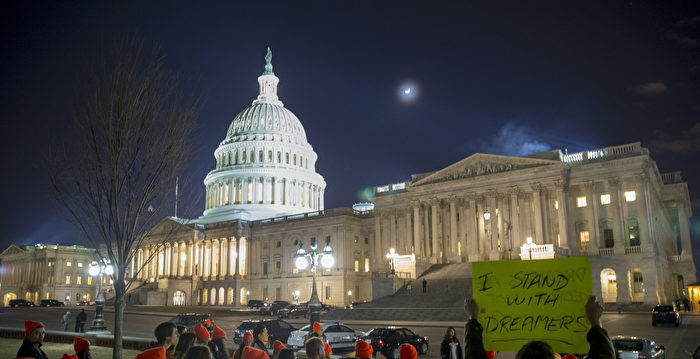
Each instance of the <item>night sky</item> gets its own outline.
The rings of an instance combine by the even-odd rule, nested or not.
[[[278,94],[285,105],[299,117],[319,158],[316,170],[326,179],[326,209],[352,205],[371,186],[409,180],[411,174],[437,170],[477,152],[520,155],[557,148],[573,152],[640,141],[649,149],[662,172],[679,171],[688,183],[694,212],[692,227],[695,253],[700,254],[700,165],[700,4],[696,1],[614,1],[550,2],[496,1],[470,2],[402,1],[301,1],[291,2],[255,1],[251,6],[168,2],[16,2],[3,2],[0,12],[0,121],[3,171],[0,251],[12,243],[82,243],[82,236],[68,224],[49,195],[41,160],[50,150],[49,143],[65,136],[77,98],[78,75],[101,48],[126,35],[135,34],[163,48],[168,66],[191,80],[185,90],[204,99],[195,133],[196,147],[191,165],[183,177],[193,183],[186,197],[197,199],[183,204],[196,217],[203,211],[203,178],[215,165],[213,154],[236,114],[250,104],[258,93],[257,77],[263,70],[266,47],[272,47],[274,72],[280,79]],[[414,82],[417,96],[411,104],[400,101],[401,84]]]

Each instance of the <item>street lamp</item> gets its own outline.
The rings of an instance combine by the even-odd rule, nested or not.
[[[303,241],[298,242],[299,248],[295,255],[295,267],[301,271],[311,266],[312,276],[312,293],[308,305],[310,313],[310,324],[320,320],[320,314],[321,304],[318,297],[316,279],[317,265],[320,255],[320,264],[325,268],[329,268],[333,266],[335,261],[330,244],[330,238],[326,238],[326,245],[320,254],[317,250],[318,246],[315,238],[311,238],[310,251],[307,253],[303,248]]]
[[[398,254],[396,253],[394,248],[390,248],[390,249],[389,253],[386,254],[386,258],[389,259],[390,263],[391,275],[395,274],[395,258],[398,257]]]
[[[113,274],[113,268],[106,259],[103,258],[100,265],[95,261],[92,262],[89,269],[90,276],[94,277],[99,276],[99,283],[97,296],[95,302],[96,309],[95,313],[95,317],[88,331],[91,332],[103,332],[107,331],[107,327],[105,325],[103,317],[104,298],[102,288],[103,274],[110,276]]]

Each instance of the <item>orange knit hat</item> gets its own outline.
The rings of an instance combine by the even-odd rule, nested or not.
[[[417,359],[417,351],[413,345],[407,343],[403,343],[399,348],[399,358],[402,359]]]
[[[243,350],[241,357],[247,359],[268,359],[268,355],[264,351],[250,346],[246,346]]]
[[[273,355],[278,355],[281,350],[286,348],[286,347],[281,341],[277,340],[275,340],[273,344]]]
[[[486,351],[486,354],[489,359],[493,359],[498,353],[498,351]]]
[[[42,322],[34,321],[26,321],[24,322],[25,332],[25,338],[29,337],[29,336],[36,328],[41,327],[45,327],[43,323]]]
[[[313,331],[314,333],[318,333],[318,332],[322,331],[322,325],[320,323],[316,322],[314,322],[313,325]]]
[[[81,352],[90,346],[90,342],[86,339],[79,337],[74,337],[73,343],[75,352],[76,354]]]
[[[373,353],[373,349],[371,345],[364,340],[361,340],[361,339],[356,341],[355,348],[355,357],[360,358],[371,358]]]
[[[226,336],[226,334],[224,330],[219,327],[215,325],[214,324],[214,328],[212,336],[212,340],[216,340],[218,339],[225,338]]]
[[[160,346],[158,347],[150,348],[145,350],[137,355],[134,359],[165,359],[166,357],[166,351],[164,347]]]
[[[210,335],[208,331],[201,323],[197,323],[194,328],[194,333],[196,338],[202,340],[208,340],[210,339]]]
[[[249,332],[245,332],[243,336],[243,341],[246,341],[253,342],[254,340],[252,333],[252,332],[247,331]]]
[[[78,359],[77,355],[72,355],[67,353],[63,353],[65,354],[60,358],[63,359]]]

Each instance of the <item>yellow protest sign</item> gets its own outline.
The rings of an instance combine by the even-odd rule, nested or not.
[[[585,314],[585,305],[592,292],[592,280],[590,264],[587,257],[572,257],[543,260],[474,262],[472,266],[473,297],[482,310],[477,317],[484,330],[483,335],[485,350],[516,352],[525,344],[533,340],[546,341],[559,353],[587,353],[589,348],[585,337],[590,325]]]

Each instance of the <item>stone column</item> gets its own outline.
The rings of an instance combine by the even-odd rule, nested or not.
[[[692,250],[690,233],[689,228],[689,217],[688,212],[686,209],[686,205],[687,201],[681,199],[676,201],[677,210],[678,214],[679,228],[681,241],[681,256],[685,258],[686,257],[692,257]]]
[[[545,242],[543,226],[542,206],[541,201],[541,196],[542,186],[538,183],[532,186],[532,198],[534,205],[535,238],[534,242],[540,244],[544,244]]]
[[[389,224],[390,244],[390,248],[395,248],[393,249],[398,250],[397,241],[397,222],[396,209],[393,209],[388,218]]]
[[[375,222],[374,245],[374,254],[373,258],[374,262],[373,268],[379,269],[381,265],[382,261],[381,260],[382,256],[381,241],[381,213],[375,209],[374,214]]]
[[[430,209],[428,203],[423,203],[423,227],[423,233],[422,254],[424,258],[429,258],[432,246],[431,243],[430,220]]]
[[[409,254],[413,253],[412,247],[413,241],[412,231],[411,218],[411,207],[407,207],[405,210],[405,219],[406,223],[405,228],[405,232],[406,234],[402,243],[403,243],[404,253]]]
[[[490,260],[500,259],[497,249],[497,245],[496,244],[498,232],[497,221],[495,210],[497,206],[496,205],[496,192],[490,190],[487,196],[487,210],[489,210],[490,216],[488,223],[485,222],[485,226],[488,225],[488,228],[486,240],[486,244],[484,248],[484,253],[488,254]]]
[[[622,181],[616,177],[608,180],[609,185],[611,186],[612,202],[614,209],[615,222],[617,226],[617,233],[614,244],[615,252],[624,254],[624,249],[626,245],[625,235],[626,235],[625,225],[625,220],[623,212],[623,206],[622,197],[620,196]]]
[[[234,274],[237,279],[240,278],[240,259],[241,255],[240,250],[240,245],[242,233],[243,232],[239,229],[236,240],[236,257],[234,270]]]
[[[599,227],[598,212],[596,196],[594,191],[595,185],[593,181],[590,181],[585,184],[587,196],[587,204],[590,209],[589,212],[590,220],[589,229],[590,241],[590,245],[591,251],[588,252],[593,254],[599,252],[599,248],[603,247],[602,239],[599,235]],[[624,251],[624,248],[621,249]]]
[[[569,237],[569,216],[568,212],[569,208],[568,203],[568,183],[562,180],[555,183],[557,190],[557,195],[558,211],[557,209],[558,220],[559,236],[561,247],[572,249],[572,244]],[[576,248],[579,248],[577,244]]]
[[[616,280],[617,290],[617,302],[624,304],[631,304],[631,299],[630,290],[629,271],[627,268],[621,269],[621,266],[617,266],[615,269]]]
[[[422,254],[420,248],[421,238],[420,223],[421,219],[420,214],[420,203],[414,200],[410,203],[413,207],[413,248],[414,246],[413,252],[417,257]]]
[[[440,255],[439,251],[438,238],[438,210],[439,200],[436,198],[432,198],[430,201],[431,208],[431,212],[432,220],[431,218],[432,232],[432,247],[431,260],[435,263],[437,263]]]
[[[468,255],[469,261],[474,261],[478,260],[479,247],[478,237],[479,229],[477,215],[476,199],[475,195],[472,193],[468,195],[469,206],[469,210],[467,212],[467,223],[469,224],[468,229],[469,233],[467,241],[468,245],[466,249]]]
[[[517,186],[512,186],[510,192],[511,208],[512,242],[514,247],[514,250],[519,251],[520,246],[524,243],[520,230],[520,220],[518,206],[518,194],[519,192]]]
[[[649,250],[652,245],[652,239],[653,231],[651,228],[650,213],[647,201],[647,188],[648,176],[645,171],[639,176],[637,178],[638,198],[636,198],[639,210],[638,212],[640,216],[639,220],[640,230],[640,245],[643,250]]]
[[[503,251],[507,246],[505,243],[505,238],[503,225],[504,213],[503,197],[500,193],[496,195],[496,211],[493,212],[496,216],[497,224],[496,222],[497,228],[497,233],[494,237],[496,238],[496,243],[498,251]]]
[[[457,218],[456,199],[456,195],[450,195],[449,201],[450,221],[450,247],[449,249],[450,253],[449,257],[453,258],[457,257],[458,252],[457,245],[459,240],[457,232]],[[444,256],[445,258],[448,256]]]

